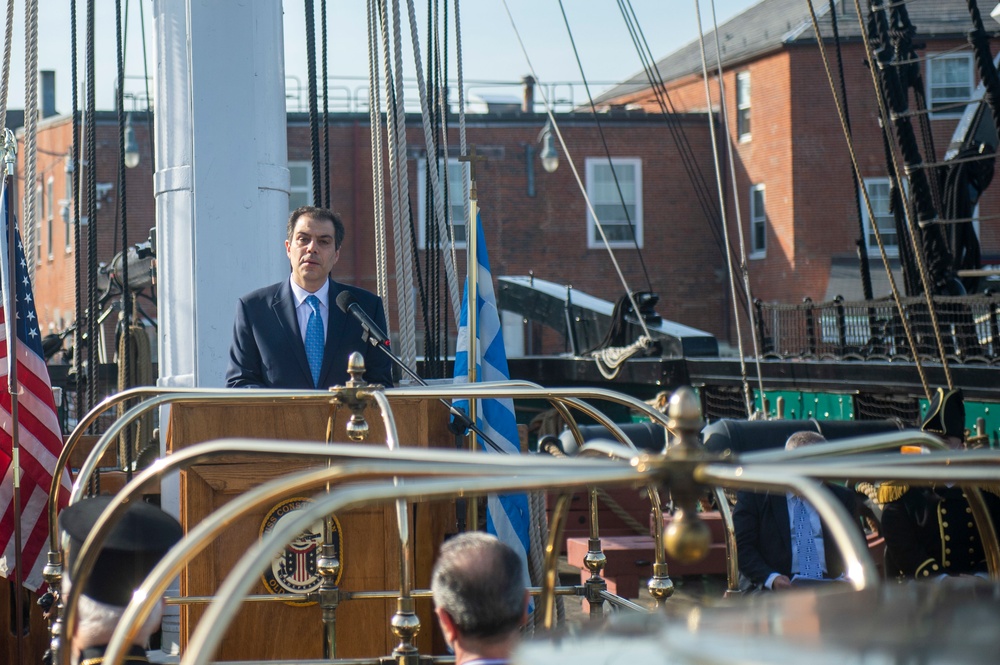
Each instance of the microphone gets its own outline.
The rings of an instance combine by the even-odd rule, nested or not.
[[[350,291],[344,290],[336,297],[336,304],[344,313],[352,315],[358,320],[366,334],[368,341],[374,346],[384,345],[389,348],[390,342],[388,337],[369,316],[362,308],[354,296]]]

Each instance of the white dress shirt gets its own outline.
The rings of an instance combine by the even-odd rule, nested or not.
[[[314,293],[310,293],[295,283],[290,277],[291,288],[296,304],[296,313],[301,339],[305,345],[306,330],[309,318],[313,310],[304,300],[310,295],[315,295],[320,303],[320,310],[323,328],[324,341],[327,336],[329,317],[329,280],[325,281],[322,287]]]

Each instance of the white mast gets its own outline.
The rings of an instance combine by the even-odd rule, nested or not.
[[[156,156],[154,190],[157,216],[159,385],[177,387],[216,387],[223,386],[237,298],[249,291],[288,276],[288,262],[281,248],[288,211],[288,174],[281,0],[257,0],[246,3],[154,0],[156,42],[155,109]],[[177,515],[180,504],[176,477],[162,485],[163,507]],[[178,641],[177,613],[175,609],[164,619],[164,650]]]

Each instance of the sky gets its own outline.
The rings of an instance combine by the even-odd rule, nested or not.
[[[618,0],[561,0],[593,95],[640,71],[641,64],[620,13]],[[470,92],[504,92],[478,82],[501,81],[516,84],[529,70],[502,0],[464,0],[460,5],[462,22],[463,70]],[[329,64],[331,111],[342,110],[364,98],[367,78],[366,0],[327,0]],[[505,0],[540,81],[550,84],[582,80],[557,0]],[[70,3],[65,0],[38,0],[38,67],[56,71],[56,109],[63,114],[71,109]],[[696,0],[622,0],[622,4],[630,4],[657,60],[698,37]],[[126,37],[125,70],[126,108],[132,108],[132,97],[144,98],[144,73],[155,74],[153,0],[121,0]],[[96,108],[114,108],[116,62],[114,1],[96,0],[95,30]],[[285,69],[291,107],[306,100],[304,92],[296,97],[296,88],[305,89],[307,75],[303,0],[284,0]],[[24,108],[24,2],[17,2],[14,27],[8,108]],[[719,24],[754,4],[759,0],[715,0],[714,8]],[[84,32],[86,1],[77,0],[79,81],[83,79],[86,36]],[[426,57],[427,0],[414,0],[422,57]],[[554,87],[555,96],[565,99],[572,94],[577,104],[587,101],[583,88]],[[713,1],[700,0],[704,30],[712,27]],[[405,78],[414,77],[411,45],[404,41]],[[449,51],[454,51],[453,1],[449,0]],[[507,95],[518,96],[520,91],[511,86]],[[454,79],[455,65],[449,65],[449,78]],[[318,17],[320,0],[314,0]]]

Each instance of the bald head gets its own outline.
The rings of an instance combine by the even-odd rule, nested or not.
[[[786,441],[785,446],[785,450],[793,450],[805,446],[821,443],[826,441],[825,437],[817,432],[811,431],[800,431],[792,434]]]

